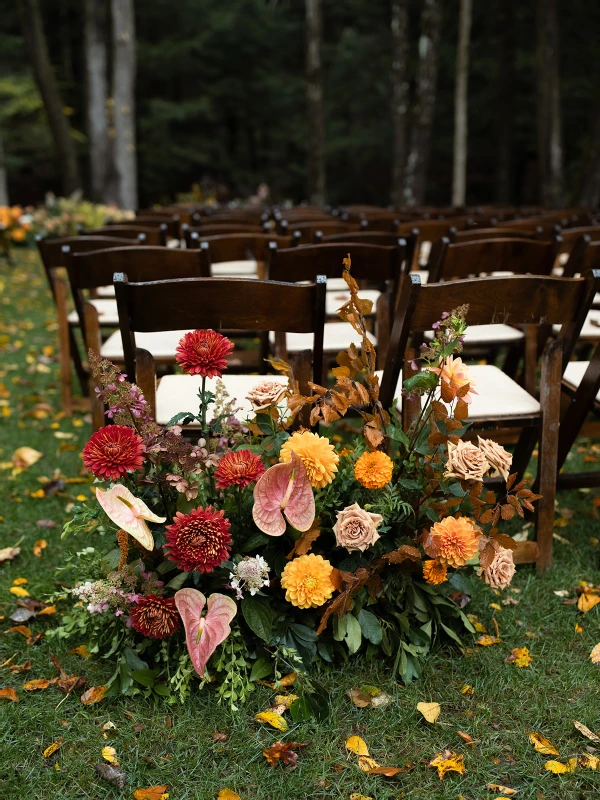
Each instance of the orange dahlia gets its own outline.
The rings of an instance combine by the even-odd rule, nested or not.
[[[312,554],[303,555],[289,562],[286,566],[281,577],[281,585],[286,591],[286,600],[296,607],[303,608],[315,608],[324,604],[332,595],[335,588],[331,580],[331,575],[333,568],[331,564],[321,556]]]
[[[359,483],[366,488],[371,489],[379,489],[385,486],[391,480],[393,471],[393,463],[388,455],[380,451],[364,452],[357,461],[354,468],[354,474]]]
[[[175,604],[174,598],[167,598],[149,594],[138,598],[137,603],[131,607],[130,612],[131,623],[133,628],[144,636],[157,639],[165,639],[181,627],[181,620]]]
[[[433,559],[437,559],[444,564],[457,568],[464,566],[479,551],[479,540],[481,532],[472,521],[464,517],[453,517],[449,516],[434,524],[430,531],[424,535],[423,547],[428,556]]]
[[[423,575],[426,582],[433,585],[441,584],[447,580],[447,566],[439,561],[433,560],[426,560],[423,565]]]
[[[475,382],[471,376],[467,367],[462,361],[461,357],[455,358],[451,355],[445,359],[442,368],[430,368],[431,371],[437,373],[440,377],[440,384],[442,399],[446,402],[450,402],[456,398],[458,390],[468,384],[469,390],[466,395],[462,398],[467,404],[471,403],[473,394],[478,394],[474,388]]]
[[[221,459],[215,472],[216,483],[217,489],[222,489],[234,485],[244,487],[256,482],[266,470],[259,456],[248,449],[233,452],[229,452]]]
[[[141,438],[131,427],[116,425],[110,425],[100,429],[93,434],[83,449],[82,456],[86,468],[98,478],[109,480],[119,480],[124,474],[141,469],[145,448]]]
[[[227,367],[227,357],[233,351],[234,345],[228,338],[217,332],[210,330],[196,330],[185,334],[180,341],[176,349],[176,359],[185,372],[193,375],[197,374],[204,378],[221,377],[222,373]]]
[[[283,445],[280,452],[280,462],[289,462],[291,458],[291,452],[295,452],[302,461],[311,484],[315,488],[322,488],[331,483],[338,468],[339,457],[329,439],[308,431],[294,433]]]
[[[201,507],[194,509],[190,514],[176,513],[173,524],[167,526],[165,550],[168,558],[175,563],[182,571],[189,572],[196,570],[201,573],[213,572],[230,554],[232,538],[229,532],[230,524],[223,511],[214,511],[210,505],[204,509]]]

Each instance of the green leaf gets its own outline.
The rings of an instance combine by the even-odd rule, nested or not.
[[[130,670],[140,670],[149,669],[148,665],[145,661],[141,659],[133,649],[129,647],[124,647],[124,655],[125,661]]]
[[[171,691],[167,685],[159,684],[152,687],[154,692],[159,695],[165,697],[171,697]]]
[[[445,623],[440,622],[441,627],[446,633],[449,636],[454,640],[462,647],[463,643],[459,636],[450,628],[444,624]]]
[[[188,577],[189,573],[185,572],[181,572],[172,579],[167,583],[165,588],[169,588],[176,591],[180,589],[183,585]]]
[[[253,665],[249,678],[251,682],[255,682],[264,678],[271,674],[273,671],[273,667],[270,661],[265,658],[259,658]]]
[[[186,425],[191,423],[197,417],[191,412],[179,412],[174,416],[170,419],[166,426],[167,429],[172,426],[181,422],[182,425]]]
[[[346,626],[346,632],[344,638],[350,653],[353,654],[357,652],[361,645],[362,635],[360,623],[352,614],[346,614],[347,621]]]
[[[258,637],[267,642],[270,642],[274,617],[274,613],[268,599],[259,595],[247,596],[241,602],[242,615],[250,628]]]
[[[136,670],[131,673],[133,680],[142,685],[146,687],[154,687],[156,679],[156,671],[148,669],[139,669],[141,670]]]
[[[378,645],[381,643],[383,635],[381,625],[377,617],[372,612],[362,609],[358,615],[358,620],[363,636],[373,644]]]
[[[295,723],[301,722],[306,720],[313,716],[313,710],[308,700],[307,696],[302,696],[293,702],[289,708],[292,719]]]
[[[120,561],[121,553],[118,547],[105,554],[100,563],[100,567],[103,573],[106,574],[116,570]]]

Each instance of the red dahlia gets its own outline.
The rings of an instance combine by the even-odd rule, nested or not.
[[[224,511],[214,511],[210,505],[204,509],[200,507],[187,514],[179,512],[175,515],[173,524],[167,527],[165,550],[169,559],[185,572],[197,570],[201,573],[211,572],[228,558],[231,548],[230,523],[224,516]]]
[[[216,488],[221,489],[234,485],[244,487],[256,482],[265,471],[265,468],[259,456],[253,453],[248,449],[235,452],[229,452],[221,459],[215,472],[215,476],[217,480]]]
[[[180,341],[176,350],[176,359],[186,373],[199,375],[204,378],[220,377],[227,366],[226,357],[233,351],[234,345],[228,338],[212,330],[197,330],[185,334]]]
[[[129,471],[134,471],[141,468],[145,449],[141,438],[131,427],[116,425],[110,425],[100,429],[93,434],[84,447],[82,455],[85,467],[98,478],[116,480]]]
[[[130,608],[130,616],[133,628],[141,634],[150,638],[163,639],[168,637],[181,627],[180,617],[176,607],[174,598],[167,598],[151,594],[139,597],[137,604]]]

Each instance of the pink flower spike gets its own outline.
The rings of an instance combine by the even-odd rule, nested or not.
[[[272,536],[280,536],[285,532],[286,526],[283,513],[291,526],[300,531],[307,531],[311,526],[315,517],[315,503],[312,488],[303,463],[296,453],[292,451],[290,462],[273,465],[260,478],[254,488],[253,518],[258,528],[263,532]]]
[[[186,634],[186,643],[192,663],[197,673],[203,678],[206,665],[211,656],[219,645],[228,637],[231,631],[230,623],[237,613],[237,604],[229,597],[216,593],[211,595],[207,602],[205,597],[200,591],[190,588],[178,590],[174,597],[176,606],[182,619]],[[207,611],[205,618],[201,615],[206,603]]]

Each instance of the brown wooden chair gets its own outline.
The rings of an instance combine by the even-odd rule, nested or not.
[[[186,243],[186,247],[192,247],[192,238],[193,234],[197,234],[197,238],[204,238],[210,236],[217,236],[241,233],[252,235],[256,234],[269,233],[264,224],[238,223],[233,222],[227,224],[223,223],[212,225],[203,225],[198,227],[186,225],[182,225],[182,237]]]
[[[60,302],[66,302],[67,290],[64,282],[57,286],[57,271],[66,267],[66,261],[63,246],[69,246],[72,252],[87,252],[102,248],[134,246],[138,241],[126,241],[117,237],[104,236],[66,237],[58,239],[52,239],[37,235],[35,239],[51,294],[57,306],[57,291],[60,295]],[[65,331],[59,328],[60,352],[64,351],[69,353],[84,397],[88,394],[88,374],[75,337],[73,328],[78,326],[78,320],[71,319]],[[72,398],[69,387],[69,394],[62,397],[62,407],[65,413],[71,413]],[[70,379],[71,370],[69,366],[62,379],[68,374]]]
[[[281,247],[291,247],[298,237],[282,237],[271,234],[257,233],[239,233],[204,237],[194,231],[190,237],[190,243],[187,247],[200,249],[204,260],[213,277],[264,277],[264,266],[268,256],[269,242],[275,242]]]
[[[140,334],[187,329],[241,329],[262,332],[271,330],[311,335],[311,346],[295,357],[295,373],[300,381],[302,391],[308,391],[307,380],[320,381],[323,367],[323,336],[325,305],[325,277],[318,276],[315,283],[302,286],[274,282],[242,279],[201,278],[138,283],[128,281],[126,274],[115,274],[114,281],[118,306],[126,372],[140,386],[159,424],[166,424],[178,411],[197,411],[200,377],[188,375],[167,375],[156,385],[155,361],[149,352],[138,347]],[[249,391],[260,379],[255,375],[232,375],[225,372],[223,379],[228,393],[247,414],[250,410],[246,397]],[[214,391],[217,379],[209,379],[206,384]],[[287,381],[281,376],[275,376],[273,380]]]
[[[162,222],[158,228],[133,225],[108,225],[94,229],[83,229],[79,231],[79,236],[109,236],[124,239],[133,239],[140,243],[150,246],[165,246],[167,242],[167,227]]]
[[[406,241],[399,238],[395,247],[385,247],[367,244],[334,243],[299,247],[290,249],[279,249],[275,243],[270,244],[267,277],[271,280],[295,282],[314,280],[317,274],[327,275],[329,288],[332,282],[335,288],[327,292],[326,316],[336,316],[336,311],[350,299],[346,284],[340,276],[342,272],[343,259],[350,253],[352,260],[352,275],[357,281],[366,282],[377,288],[362,290],[361,297],[371,300],[376,311],[376,335],[371,336],[374,344],[378,345],[379,358],[383,360],[386,351],[393,311],[396,302],[402,267],[406,254]],[[357,337],[350,324],[339,321],[326,323],[324,337],[324,351],[330,354],[344,350]],[[285,350],[291,353],[304,349],[303,338],[287,336]],[[284,350],[283,338],[277,343],[278,349]],[[270,342],[276,341],[272,333]]]
[[[517,237],[521,239],[527,238],[534,239],[537,235],[525,230],[516,231],[508,227],[474,227],[459,231],[454,231],[449,234],[447,238],[454,243],[460,243],[490,239],[509,238],[513,238]]]
[[[539,440],[538,483],[542,498],[537,511],[537,543],[527,542],[521,544],[516,556],[520,563],[535,561],[539,571],[550,568],[552,560],[552,541],[556,484],[561,379],[595,293],[600,285],[600,272],[595,272],[584,278],[559,278],[540,276],[491,277],[422,285],[418,276],[408,275],[404,278],[394,322],[388,355],[382,377],[380,399],[385,408],[391,407],[395,397],[401,407],[404,427],[411,425],[416,411],[402,395],[401,373],[410,374],[405,359],[415,352],[408,347],[412,335],[429,331],[444,313],[466,304],[470,305],[467,318],[470,325],[492,324],[500,320],[515,324],[536,325],[561,324],[559,336],[548,343],[542,355],[540,393],[539,401],[494,365],[478,365],[469,367],[478,394],[473,397],[469,410],[470,429],[489,433],[500,429],[515,428],[521,431],[514,455],[512,470],[522,475],[529,462],[535,443]],[[537,352],[525,355],[537,357]]]
[[[292,235],[299,232],[303,244],[315,243],[317,234],[336,234],[353,232],[361,229],[360,224],[345,223],[340,221],[335,221],[330,218],[326,221],[322,220],[289,224],[287,228],[287,234]]]
[[[80,321],[87,352],[92,349],[115,363],[123,363],[124,358],[119,327],[117,304],[115,299],[102,302],[87,296],[95,289],[112,281],[115,272],[121,272],[126,268],[128,272],[137,282],[173,278],[207,277],[208,273],[203,265],[200,252],[157,247],[140,246],[98,250],[87,253],[77,253],[65,252],[67,272],[75,309],[74,313]],[[153,351],[155,360],[163,364],[173,364],[178,338],[166,335],[162,338],[153,335],[148,342],[142,335],[141,345]],[[92,390],[90,394],[93,422],[96,429],[102,424],[103,413]],[[58,307],[59,324],[64,324],[67,309],[66,302]],[[105,328],[118,329],[103,342],[101,332]]]
[[[450,234],[467,225],[461,223],[456,227],[455,221],[444,220],[430,220],[402,223],[398,225],[396,232],[400,237],[411,236],[415,243],[410,267],[410,271],[422,271],[422,265],[427,263],[432,244],[435,241]]]
[[[107,220],[104,226],[126,226],[158,228],[162,225],[166,225],[167,235],[172,238],[178,239],[180,234],[180,229],[182,222],[179,214],[165,215],[154,214],[152,215],[136,215],[135,219],[128,222]]]

